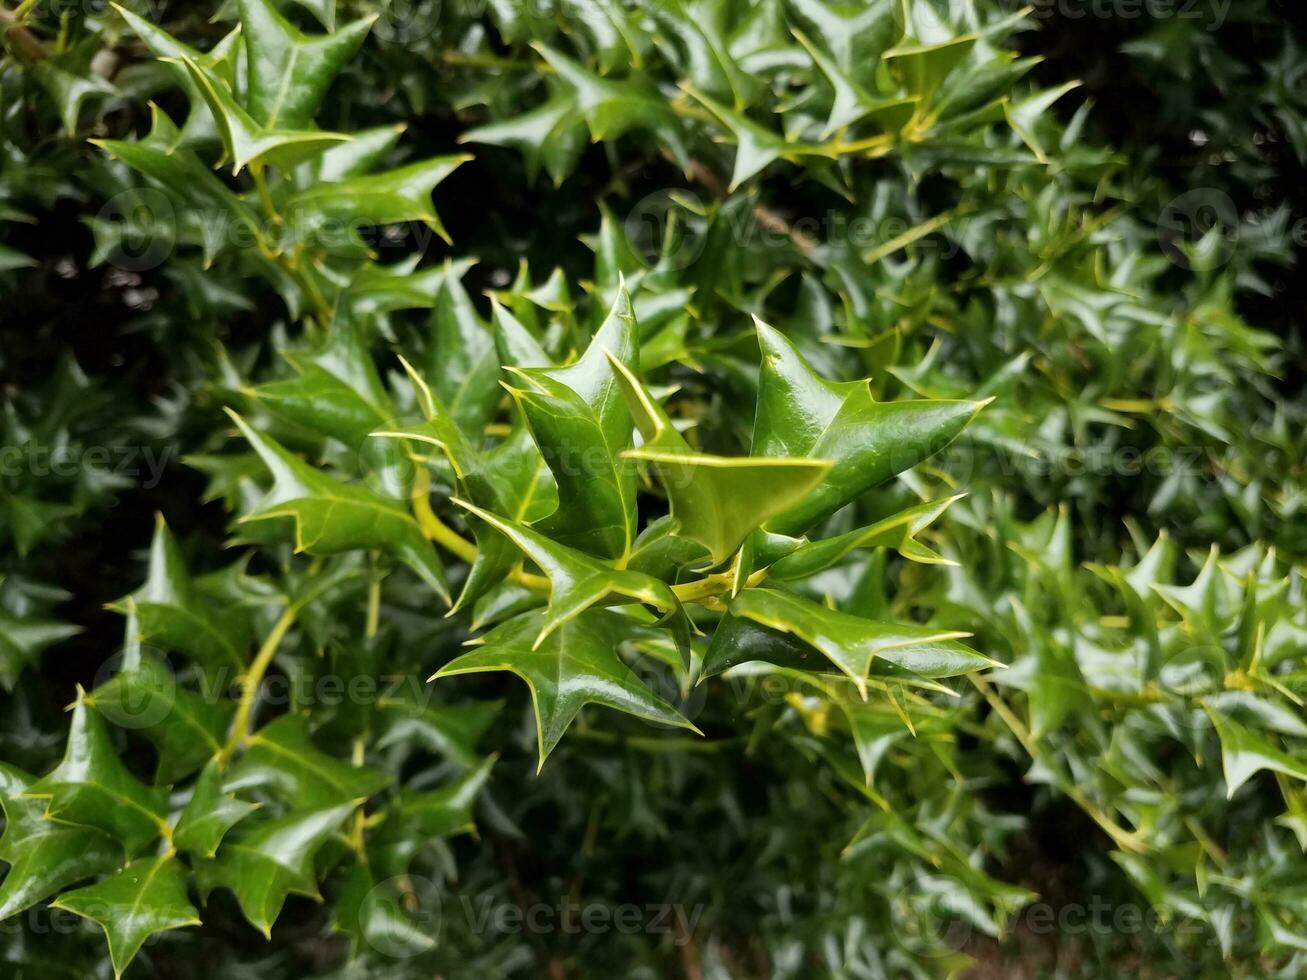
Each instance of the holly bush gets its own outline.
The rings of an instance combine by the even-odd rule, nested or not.
[[[1168,5],[1120,40],[1124,9],[975,0],[226,0],[220,3],[27,1],[0,11],[0,338],[0,806],[0,970],[12,977],[837,977],[1207,975],[1299,977],[1306,968],[1307,537],[1302,336],[1284,287],[1300,246],[1289,182],[1307,155],[1299,48],[1270,5]],[[1132,84],[1079,71],[1098,57],[1143,79],[1131,104],[1084,97]],[[1202,160],[1159,160],[1159,150],[1187,139]]]

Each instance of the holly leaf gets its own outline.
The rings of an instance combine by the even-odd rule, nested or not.
[[[793,535],[811,527],[868,490],[945,448],[988,402],[952,400],[907,400],[878,403],[872,395],[869,382],[831,382],[819,376],[795,346],[776,330],[755,319],[763,356],[755,424],[753,455],[829,459],[835,462],[819,486],[798,504],[765,524],[767,531]]]
[[[471,157],[464,155],[434,157],[381,173],[353,176],[332,182],[320,181],[290,196],[285,205],[294,240],[320,245],[339,239],[339,229],[420,221],[450,243],[449,237],[432,204],[432,194],[435,188]],[[358,248],[358,240],[352,231],[347,247]]]
[[[633,600],[653,607],[663,614],[662,624],[673,629],[688,659],[689,626],[680,602],[667,584],[643,573],[613,567],[605,562],[557,543],[527,527],[489,513],[464,500],[454,498],[453,503],[464,508],[510,540],[544,572],[550,583],[550,599],[543,616],[540,632],[533,643],[533,649],[539,648],[551,633],[586,610],[602,602]]]
[[[35,661],[44,649],[81,632],[80,626],[32,617],[14,617],[0,609],[0,686],[7,690],[12,690],[24,668]]]
[[[574,95],[560,90],[539,106],[521,115],[477,127],[462,134],[459,138],[460,143],[472,142],[516,148],[524,157],[528,182],[534,184],[542,166],[557,187],[574,171],[588,142],[586,122]]]
[[[432,343],[430,349],[428,372],[432,390],[446,410],[474,445],[481,445],[485,427],[503,393],[497,384],[499,366],[493,333],[476,311],[458,276],[447,273],[435,298],[431,322]]]
[[[224,699],[212,699],[182,687],[164,659],[141,651],[134,620],[129,617],[126,649],[117,673],[93,691],[90,700],[98,712],[118,727],[141,732],[155,747],[157,756],[155,780],[159,785],[174,783],[196,772],[220,750],[235,709],[232,703]]]
[[[142,641],[167,650],[185,653],[211,675],[224,670],[238,673],[244,669],[248,639],[248,626],[242,617],[228,615],[223,619],[203,601],[196,589],[179,547],[161,515],[156,515],[155,532],[151,543],[147,579],[141,588],[112,604],[110,608],[134,619],[140,636],[129,638],[129,643]]]
[[[105,931],[115,975],[120,977],[147,940],[158,933],[202,924],[187,895],[187,869],[173,856],[158,856],[132,862],[113,875],[93,885],[63,894],[51,905],[97,923]]]
[[[335,77],[357,52],[377,15],[355,21],[332,33],[308,37],[286,20],[269,0],[239,0],[240,17],[248,64],[248,85],[245,108],[256,122],[268,128],[310,129],[318,107]]]
[[[294,522],[296,550],[316,555],[330,555],[357,549],[378,549],[408,567],[447,603],[449,595],[440,559],[415,520],[399,502],[364,486],[346,484],[304,462],[269,437],[260,434],[234,412],[228,413],[272,474],[274,485],[255,511],[240,519],[244,522],[288,518]]]
[[[103,719],[91,706],[88,696],[79,688],[73,711],[64,758],[54,770],[28,787],[24,796],[45,800],[47,819],[97,828],[121,841],[129,857],[136,855],[157,838],[172,833],[167,818],[167,795],[164,789],[145,786],[130,773],[115,751]]]
[[[906,559],[925,564],[957,564],[944,558],[920,542],[917,536],[945,512],[949,506],[964,494],[916,505],[868,526],[829,538],[802,544],[770,567],[769,577],[778,580],[796,580],[806,578],[834,566],[856,550],[885,547],[893,548]]]
[[[35,779],[13,766],[0,762],[0,804],[5,816],[4,833],[0,840],[0,860],[8,863],[9,869],[0,887],[0,922],[80,880],[117,869],[125,859],[121,845],[108,835],[92,827],[54,821],[45,817],[45,802],[25,795]]]
[[[258,809],[260,805],[240,800],[224,789],[222,772],[216,761],[212,761],[205,768],[196,782],[190,799],[179,818],[173,838],[174,845],[180,850],[187,851],[205,858],[213,858],[227,832]]]
[[[248,921],[270,940],[272,928],[290,893],[320,901],[313,858],[355,810],[359,800],[331,807],[296,812],[254,827],[223,842],[214,860],[197,860],[195,869],[203,894],[222,886],[232,892]]]
[[[754,588],[741,591],[730,603],[730,617],[715,633],[703,660],[702,677],[712,676],[743,662],[763,661],[812,671],[812,651],[816,651],[852,681],[865,701],[868,681],[873,672],[884,676],[936,679],[1001,665],[955,641],[971,635],[965,632],[877,622],[837,611],[792,594],[771,589]],[[771,633],[740,625],[738,620],[758,625]]]
[[[582,707],[589,703],[605,706],[646,720],[699,732],[696,727],[664,700],[649,690],[623,662],[618,650],[631,633],[630,621],[615,613],[602,610],[590,610],[566,621],[548,635],[542,644],[535,643],[544,625],[543,612],[527,613],[505,622],[474,642],[477,648],[442,667],[431,679],[474,673],[508,671],[520,677],[529,687],[536,719],[540,769]]]
[[[333,145],[351,139],[347,134],[262,124],[256,120],[238,104],[227,82],[183,54],[180,59],[212,114],[228,161],[232,164],[233,176],[247,167],[258,169],[269,164],[287,171],[323,152]]]
[[[616,140],[633,129],[642,129],[652,134],[666,147],[684,170],[690,164],[679,120],[659,93],[629,79],[620,81],[600,77],[548,45],[537,42],[532,45],[565,84],[571,88],[595,142]]]
[[[621,453],[631,445],[632,427],[630,413],[608,360],[609,353],[629,367],[634,367],[638,356],[636,327],[628,293],[622,289],[612,311],[579,360],[565,367],[511,369],[523,387],[509,389],[523,410],[533,436],[558,485],[559,508],[550,516],[536,523],[536,530],[570,547],[611,558],[628,554],[635,537],[635,471],[632,463],[621,458]]]
[[[643,441],[640,448],[625,451],[622,456],[650,463],[667,493],[677,534],[707,547],[713,565],[732,557],[749,535],[772,517],[799,503],[827,474],[833,464],[820,460],[753,457],[735,458],[696,453],[679,433],[665,412],[626,366],[610,355],[610,363]]]
[[[1232,798],[1237,790],[1259,771],[1268,770],[1299,780],[1307,781],[1307,764],[1301,758],[1278,747],[1265,737],[1238,723],[1212,705],[1204,703],[1204,707],[1212,721],[1220,741],[1223,767],[1227,789],[1227,798]]]
[[[223,788],[230,793],[261,789],[296,810],[326,808],[350,801],[370,798],[385,789],[391,782],[390,777],[361,766],[352,766],[321,751],[311,741],[300,716],[288,714],[278,718],[251,736],[239,761],[232,769]]]
[[[279,415],[335,438],[351,449],[359,449],[372,432],[393,415],[389,399],[357,326],[346,323],[335,325],[323,347],[311,352],[283,352],[283,356],[296,370],[297,378],[266,383],[253,390],[258,399]]]

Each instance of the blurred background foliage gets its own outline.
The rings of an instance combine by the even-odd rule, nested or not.
[[[714,452],[746,451],[756,377],[749,314],[777,325],[829,376],[873,379],[877,396],[997,397],[960,442],[829,525],[846,531],[915,501],[966,491],[927,539],[954,566],[913,565],[882,549],[838,565],[811,589],[843,609],[975,632],[975,648],[1011,666],[946,697],[857,718],[796,687],[774,696],[750,673],[703,685],[683,708],[710,737],[698,750],[674,733],[582,723],[535,776],[533,724],[523,691],[487,678],[457,692],[509,699],[483,749],[502,755],[476,812],[481,834],[432,846],[406,908],[441,933],[434,951],[380,942],[353,959],[326,906],[293,899],[266,945],[222,892],[206,905],[203,928],[166,934],[131,967],[135,976],[578,976],[791,977],[1179,975],[1302,976],[1305,926],[1307,618],[1302,248],[1307,244],[1307,37],[1288,0],[1164,4],[1040,2],[1025,16],[1001,0],[855,5],[816,0],[565,4],[541,12],[510,1],[298,2],[284,12],[307,32],[381,14],[315,116],[322,130],[405,126],[389,163],[471,152],[433,198],[453,246],[412,226],[375,234],[365,264],[419,294],[360,312],[382,338],[425,338],[442,262],[476,256],[462,282],[485,318],[489,291],[546,337],[597,325],[624,275],[662,377],[697,416],[701,441]],[[239,465],[205,465],[228,444],[223,405],[288,372],[277,352],[305,344],[305,286],[275,276],[231,241],[206,256],[201,234],[138,196],[153,186],[87,141],[145,139],[153,101],[176,122],[193,110],[174,73],[113,7],[33,2],[5,13],[0,92],[0,418],[5,456],[0,492],[0,760],[40,773],[58,761],[76,685],[93,688],[122,644],[122,618],[104,607],[140,583],[159,512],[199,573],[221,569],[231,516],[249,509]],[[110,975],[100,935],[41,910],[4,923],[0,967],[15,975]],[[564,904],[675,905],[670,934],[500,931],[475,926],[481,908]],[[404,594],[390,595],[381,656],[392,670],[424,677],[453,653],[443,615]],[[157,2],[127,7],[203,52],[229,35],[236,5]],[[651,100],[629,128],[570,116],[591,87],[618,101]],[[284,664],[287,673],[324,671],[308,639]],[[334,615],[358,636],[362,598],[351,594]],[[916,100],[906,122],[874,104],[906,93]],[[351,297],[340,276],[322,275],[336,309]],[[152,750],[128,739],[123,752],[143,774]],[[406,756],[395,765],[420,781],[430,770]],[[854,148],[795,156],[801,142]],[[864,10],[894,26],[884,43]],[[826,126],[852,103],[855,123]],[[342,721],[319,711],[324,738]]]

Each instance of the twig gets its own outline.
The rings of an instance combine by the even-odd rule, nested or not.
[[[43,61],[51,55],[42,41],[25,26],[13,12],[5,8],[0,8],[0,25],[5,26],[4,35],[16,54],[25,62],[32,63]]]

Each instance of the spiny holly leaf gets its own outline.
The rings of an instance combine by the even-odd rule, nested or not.
[[[151,544],[147,580],[141,588],[116,602],[109,607],[135,619],[140,636],[129,638],[129,642],[142,641],[167,650],[185,653],[210,674],[224,670],[238,672],[244,668],[248,643],[247,624],[240,616],[229,616],[223,620],[203,601],[195,587],[179,547],[161,515],[157,515],[154,536]]]
[[[33,777],[10,765],[0,762],[0,804],[5,816],[4,833],[0,840],[0,860],[8,863],[9,869],[0,887],[0,922],[80,880],[117,869],[124,860],[123,848],[112,837],[92,827],[54,821],[45,817],[45,802],[25,795],[34,781]]]
[[[174,131],[170,140],[159,148],[169,150],[220,140],[212,114],[195,82],[181,62],[181,58],[188,58],[204,68],[220,74],[224,66],[233,63],[232,55],[240,35],[239,30],[233,30],[207,53],[198,51],[134,12],[114,2],[113,7],[155,57],[173,63],[173,69],[188,98],[190,112],[180,131]],[[231,77],[229,73],[226,77],[230,83]]]
[[[178,820],[173,838],[174,845],[180,850],[187,851],[204,858],[213,858],[228,831],[258,809],[260,805],[240,800],[223,788],[223,773],[215,760],[206,766],[197,780],[190,799]]]
[[[687,93],[701,103],[730,131],[737,147],[732,178],[728,189],[732,192],[751,177],[759,173],[774,161],[807,148],[797,144],[788,143],[782,136],[753,121],[746,116],[723,105],[707,95],[692,88],[686,88]]]
[[[753,455],[833,459],[834,465],[821,484],[799,504],[767,523],[767,529],[784,535],[802,532],[886,479],[911,467],[947,446],[987,403],[944,400],[914,400],[879,402],[872,397],[868,382],[830,382],[820,377],[793,344],[776,330],[756,320],[757,333],[763,354],[754,435]]]
[[[241,519],[246,522],[288,518],[294,521],[296,550],[325,556],[355,549],[380,549],[411,569],[447,603],[448,591],[440,559],[415,520],[400,503],[365,487],[344,483],[304,462],[268,437],[254,430],[239,416],[229,410],[229,414],[271,472],[274,480],[273,487],[255,512]]]
[[[209,698],[181,686],[164,659],[141,650],[135,619],[129,615],[124,653],[118,671],[111,679],[94,690],[88,698],[97,711],[118,727],[141,732],[155,746],[157,757],[155,780],[157,784],[172,784],[196,772],[221,749],[235,706],[230,701]]]
[[[708,549],[712,564],[720,564],[735,554],[747,537],[774,516],[799,503],[827,474],[833,464],[820,460],[752,457],[732,458],[696,453],[680,434],[666,414],[630,370],[613,356],[609,360],[643,441],[641,448],[624,452],[625,457],[650,462],[667,492],[678,535],[703,544]]]
[[[620,454],[629,447],[632,435],[631,417],[608,361],[609,353],[631,368],[637,361],[637,333],[629,295],[622,290],[606,321],[577,362],[562,368],[520,368],[512,372],[524,387],[509,389],[522,408],[537,444],[556,480],[560,504],[555,513],[536,524],[536,530],[571,547],[610,558],[628,554],[635,537],[635,470]]]
[[[560,79],[574,91],[577,102],[595,141],[614,141],[633,129],[643,129],[653,134],[673,155],[682,168],[687,168],[689,159],[679,120],[656,90],[650,91],[633,80],[616,81],[599,77],[562,53],[538,41],[534,47],[555,71]]]
[[[1219,637],[1223,631],[1222,623],[1228,621],[1236,602],[1227,574],[1220,564],[1219,548],[1213,545],[1199,573],[1189,585],[1153,584],[1153,590],[1181,615],[1186,625],[1196,636]]]
[[[897,98],[881,98],[872,95],[836,62],[825,54],[800,31],[794,30],[794,36],[808,52],[814,62],[833,88],[834,96],[827,123],[820,138],[827,139],[837,131],[866,119],[872,120],[883,131],[891,133],[900,131],[911,118],[918,101],[917,97]]]
[[[65,129],[70,134],[75,133],[82,109],[88,100],[109,98],[120,94],[115,86],[94,71],[76,73],[50,60],[43,60],[35,65],[32,70],[36,78],[45,89],[58,110]]]
[[[431,704],[429,698],[406,689],[405,695],[382,697],[378,702],[379,718],[382,728],[375,747],[379,752],[393,747],[427,751],[449,759],[465,768],[475,768],[481,761],[476,752],[477,745],[503,707],[503,701],[475,701],[450,704]]]
[[[390,784],[390,777],[362,767],[350,765],[322,752],[310,740],[301,717],[287,714],[276,719],[251,737],[239,761],[232,769],[223,788],[230,793],[260,790],[298,810],[324,808],[354,800],[370,798]]]
[[[809,577],[835,565],[856,550],[885,547],[893,548],[906,559],[926,564],[948,564],[952,563],[918,541],[917,536],[941,516],[961,495],[915,505],[864,528],[860,528],[831,538],[805,543],[772,565],[769,570],[769,577],[779,580],[795,580]]]
[[[932,679],[952,676],[1001,665],[955,641],[970,635],[964,632],[875,622],[825,607],[798,596],[772,589],[745,589],[731,601],[730,614],[733,620],[744,620],[801,642],[797,645],[752,629],[718,627],[703,661],[702,677],[712,676],[740,663],[761,660],[789,667],[813,670],[806,647],[814,649],[851,680],[865,700],[868,680],[872,673]]]
[[[34,661],[44,649],[79,633],[81,629],[75,625],[32,617],[14,618],[0,608],[0,687],[11,691],[23,669]]]
[[[1307,762],[1273,744],[1270,740],[1235,721],[1215,707],[1204,704],[1220,739],[1224,774],[1227,787],[1227,798],[1233,798],[1235,792],[1257,772],[1267,770],[1307,782]]]
[[[253,119],[268,128],[306,129],[310,127],[319,105],[335,77],[355,54],[366,36],[376,15],[350,23],[334,33],[309,38],[287,21],[269,0],[239,0],[242,34],[248,58],[248,86],[246,108]]]
[[[333,230],[343,228],[355,230],[367,226],[421,221],[449,243],[449,237],[432,205],[431,196],[435,188],[471,157],[464,155],[435,157],[381,173],[348,177],[334,182],[317,182],[291,196],[285,204],[293,238],[317,245],[326,241]],[[345,245],[357,248],[358,242],[352,237]]]
[[[387,810],[387,820],[394,820],[396,825],[386,829],[379,842],[382,847],[408,839],[423,843],[475,831],[473,808],[498,758],[491,755],[454,780],[435,790],[403,793]]]
[[[546,574],[550,584],[550,600],[544,614],[540,632],[533,644],[533,649],[539,648],[551,633],[586,610],[606,600],[627,599],[653,606],[664,614],[663,622],[675,629],[688,657],[689,627],[679,600],[664,582],[642,573],[615,568],[602,561],[557,543],[525,526],[498,517],[456,497],[453,502],[474,514],[509,539]]]
[[[786,0],[800,20],[808,25],[811,31],[845,72],[860,72],[870,77],[877,66],[883,53],[903,35],[904,25],[899,6],[904,0],[869,0],[857,3],[829,3],[825,0]]]
[[[173,856],[160,856],[135,860],[113,875],[93,885],[62,894],[52,905],[92,921],[101,926],[107,937],[111,960],[116,976],[121,976],[146,941],[152,936],[162,932],[201,924],[197,911],[191,904],[187,895],[185,867]]]
[[[334,325],[326,345],[312,352],[283,352],[285,357],[297,371],[297,377],[259,386],[253,391],[259,400],[281,415],[337,439],[352,449],[359,449],[371,433],[393,415],[388,397],[357,326],[345,323]]]
[[[631,622],[618,614],[602,610],[589,610],[561,624],[538,647],[536,641],[545,625],[544,613],[527,613],[502,624],[476,641],[477,649],[456,658],[436,673],[433,679],[463,674],[509,670],[525,681],[530,689],[537,723],[540,768],[584,704],[599,704],[657,723],[699,730],[656,694],[650,692],[619,656],[620,645],[631,636]]]
[[[313,858],[354,811],[359,800],[332,807],[298,812],[259,825],[224,841],[216,858],[210,861],[197,861],[195,869],[203,894],[224,886],[234,894],[246,919],[268,938],[287,897],[292,893],[316,900],[320,899]]]
[[[181,60],[213,116],[228,160],[235,175],[247,167],[257,169],[269,164],[287,171],[323,152],[331,146],[350,139],[346,134],[288,127],[263,125],[250,116],[237,102],[227,82],[188,57],[182,55]]]
[[[534,183],[542,165],[557,188],[575,170],[587,144],[587,127],[575,96],[569,92],[558,91],[539,106],[519,116],[477,127],[462,134],[459,143],[478,143],[512,147],[523,153],[528,180]]]
[[[496,384],[499,367],[493,335],[489,327],[476,312],[471,299],[457,275],[447,273],[435,298],[431,321],[432,340],[427,370],[433,392],[474,446],[480,445],[485,427],[503,393]]]
[[[47,801],[46,816],[50,819],[97,828],[121,841],[129,856],[135,856],[159,836],[172,833],[167,820],[167,797],[165,789],[146,787],[131,774],[114,749],[107,729],[99,714],[89,706],[87,695],[79,689],[73,712],[63,761],[50,773],[28,787],[25,796]]]
[[[1034,662],[1034,675],[1029,682],[1027,691],[1031,738],[1044,738],[1057,729],[1070,716],[1080,717],[1092,713],[1094,706],[1087,684],[1072,651],[1045,634],[1018,600],[1011,599],[1014,615],[1026,649]]]

